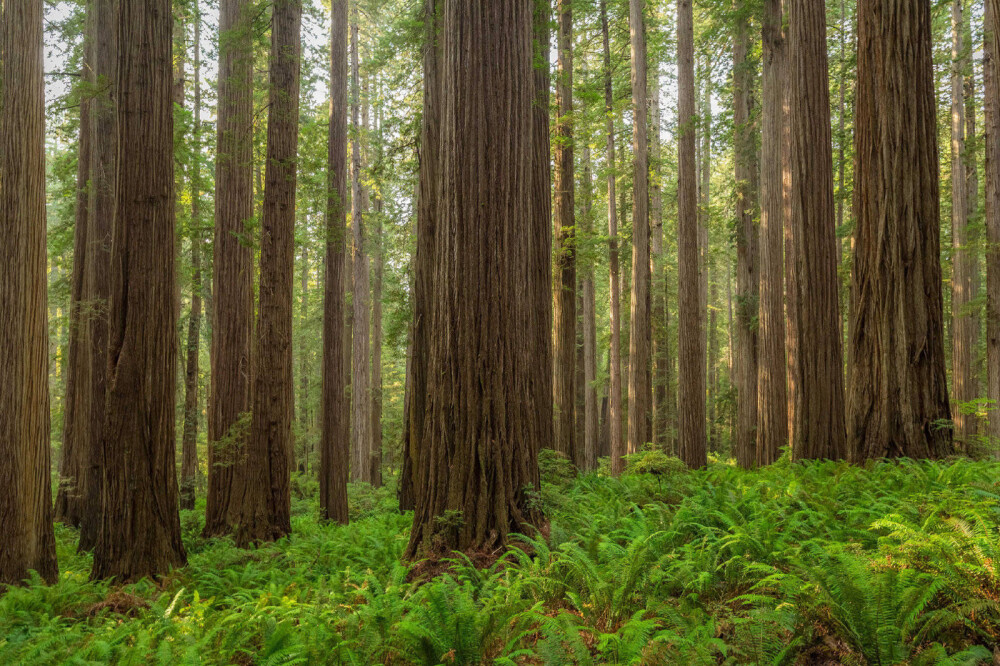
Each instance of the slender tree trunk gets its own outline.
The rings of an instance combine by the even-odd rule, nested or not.
[[[555,449],[576,463],[580,463],[576,441],[574,403],[576,393],[575,358],[577,321],[575,211],[573,129],[573,46],[571,0],[557,0],[558,12],[558,54],[556,84],[556,102],[558,113],[555,125],[554,149],[555,175],[555,263],[557,276],[554,299],[554,332],[553,336],[554,370]]]
[[[757,225],[759,168],[757,163],[756,128],[753,109],[754,103],[755,74],[751,57],[751,42],[747,10],[741,3],[737,3],[737,33],[734,45],[734,142],[737,207],[736,241],[737,259],[736,312],[734,370],[737,399],[736,432],[733,440],[738,465],[746,468],[757,464],[756,446],[757,426],[757,367],[758,357],[757,318],[759,294],[758,259],[759,234]]]
[[[938,162],[929,0],[861,0],[858,7],[858,73],[855,132],[855,210],[857,242],[852,283],[856,310],[852,334],[853,360],[850,383],[848,435],[854,460],[885,457],[937,458],[953,452],[951,432],[938,424],[950,418],[945,368],[939,228]]]
[[[330,80],[331,93],[326,219],[326,250],[324,292],[322,394],[322,426],[320,448],[320,505],[323,518],[343,524],[349,523],[347,492],[349,460],[349,419],[346,394],[345,347],[346,216],[347,194],[346,178],[347,106],[347,66],[348,0],[333,0],[331,14],[331,47]]]
[[[372,316],[371,326],[372,330],[371,421],[372,445],[370,461],[372,484],[376,487],[382,486],[382,447],[383,443],[382,416],[382,339],[382,312],[383,252],[382,203],[381,196],[377,192],[374,204],[374,239],[372,277]]]
[[[295,199],[299,108],[301,0],[280,0],[275,4],[272,21],[265,185],[261,232],[259,304],[254,351],[253,408],[250,432],[245,451],[247,473],[236,480],[233,491],[236,509],[233,514],[235,541],[240,546],[274,540],[290,533],[290,469],[293,447],[292,425],[294,392],[292,353]]]
[[[194,509],[198,467],[197,446],[200,337],[202,309],[201,235],[201,187],[200,180],[201,136],[200,45],[201,14],[196,0],[194,15],[195,29],[194,94],[194,119],[195,147],[192,166],[191,241],[191,257],[193,269],[191,301],[191,311],[187,330],[184,413],[182,440],[182,455],[180,505],[182,509]]]
[[[252,4],[249,0],[220,0],[220,41],[218,91],[217,149],[215,179],[215,212],[211,362],[211,381],[208,411],[208,482],[205,536],[218,536],[230,532],[233,522],[232,513],[239,508],[234,503],[234,479],[248,472],[239,451],[245,446],[250,413],[250,348],[254,312],[252,248],[248,237],[254,199],[253,189]]]
[[[698,234],[697,177],[695,158],[696,122],[694,70],[693,15],[691,0],[678,0],[678,77],[679,167],[678,201],[679,371],[679,451],[681,459],[690,467],[703,467],[707,464],[705,404],[706,364],[705,339],[701,324],[702,319],[699,307]]]
[[[825,8],[811,0],[790,0],[790,84],[797,94],[791,95],[790,126],[792,138],[791,163],[791,223],[794,246],[795,275],[809,278],[795,280],[798,359],[793,449],[794,458],[846,459],[842,346],[840,335],[839,295],[833,189],[832,152]]]
[[[761,188],[759,313],[758,318],[759,351],[757,385],[757,435],[755,465],[768,465],[777,460],[780,449],[788,444],[788,419],[786,387],[786,348],[783,249],[784,238],[783,223],[783,188],[782,155],[784,69],[787,61],[785,38],[782,31],[782,0],[766,0],[763,27],[762,139],[760,184]]]
[[[987,276],[986,333],[987,377],[988,381],[987,398],[992,401],[988,427],[989,445],[995,456],[1000,446],[1000,0],[985,0],[985,46],[984,69],[986,125],[985,197],[986,207],[985,213],[987,244],[986,268]]]
[[[966,179],[969,227],[970,297],[969,317],[972,331],[970,346],[973,351],[973,357],[971,375],[973,388],[970,392],[974,399],[982,396],[980,382],[982,369],[979,365],[980,334],[982,327],[981,306],[977,306],[980,296],[982,277],[980,272],[979,247],[983,237],[977,228],[980,220],[979,185],[978,160],[979,148],[976,125],[977,110],[976,105],[976,59],[969,54],[968,74],[965,79],[966,155]],[[974,431],[972,438],[977,443],[980,439],[980,425],[978,415],[969,415],[967,422]],[[972,33],[969,18],[967,13],[964,28],[967,43],[972,44]]]
[[[598,403],[596,381],[597,355],[596,342],[596,304],[593,260],[589,257],[583,262],[581,279],[583,356],[583,381],[581,382],[584,393],[584,429],[581,441],[583,445],[582,468],[591,471],[597,469],[598,441]],[[585,142],[582,152],[582,213],[581,228],[583,235],[588,241],[593,235],[593,204],[594,190],[591,165],[591,152],[589,143]]]
[[[625,453],[621,413],[622,401],[622,375],[620,353],[620,277],[617,223],[615,166],[616,158],[613,111],[613,97],[609,31],[606,0],[601,0],[600,5],[604,61],[603,66],[606,125],[606,161],[609,166],[607,180],[610,294],[609,405],[609,425],[610,435],[609,444],[613,475],[619,475],[624,469],[623,457]]]
[[[497,3],[490,0],[444,0],[440,36],[442,42],[441,79],[442,145],[438,192],[442,193],[437,218],[438,230],[428,369],[427,412],[421,449],[417,504],[407,557],[450,555],[453,550],[482,553],[499,551],[513,532],[528,533],[541,521],[525,490],[538,489],[537,444],[544,427],[538,410],[522,398],[532,394],[537,337],[544,322],[534,314],[535,304],[522,294],[536,292],[522,268],[531,264],[533,248],[548,232],[542,229],[530,198],[536,166],[533,104],[537,98],[533,65],[532,3]]]
[[[660,127],[661,123],[660,92],[658,68],[654,68],[654,72],[649,81],[652,132],[650,138],[652,168],[651,197],[651,279],[653,366],[653,383],[652,410],[653,414],[652,441],[659,449],[666,450],[669,444],[668,414],[670,407],[667,397],[669,372],[668,368],[669,348],[667,318],[666,260],[663,238],[663,209],[660,172],[662,165]]]
[[[631,76],[633,121],[633,253],[629,347],[629,374],[628,385],[629,401],[627,446],[630,453],[638,452],[651,439],[652,431],[652,383],[651,368],[652,350],[650,265],[649,186],[649,163],[647,129],[648,111],[647,88],[647,57],[644,18],[644,0],[629,0],[629,21],[631,36]]]
[[[717,313],[716,307],[718,283],[714,262],[709,250],[711,163],[711,131],[712,123],[711,100],[711,68],[706,67],[704,80],[701,119],[701,176],[699,217],[700,251],[702,259],[700,305],[706,332],[707,360],[708,433],[710,450],[716,450],[716,403],[718,392],[718,360]]]
[[[145,34],[146,40],[122,41],[118,55],[117,86],[119,148],[116,173],[114,229],[111,256],[111,298],[109,304],[108,394],[102,443],[104,482],[100,527],[94,553],[92,578],[128,581],[161,574],[187,562],[180,531],[175,460],[175,424],[174,411],[177,353],[177,304],[175,274],[173,123],[171,52],[172,19],[169,0],[119,0],[116,27],[119,35]]]
[[[847,86],[846,75],[846,35],[847,25],[845,0],[840,0],[838,23],[839,41],[838,84],[838,139],[836,218],[838,273],[844,259],[844,252],[841,234],[845,217],[845,189],[846,151],[845,90]],[[844,304],[845,296],[842,281],[838,278],[839,300],[841,312],[839,321],[841,342],[844,343]]]
[[[58,576],[53,528],[50,468],[46,254],[45,169],[45,115],[43,66],[43,0],[8,1],[0,19],[0,60],[2,64],[2,105],[0,111],[0,232],[0,313],[0,392],[0,502],[0,585],[21,583],[32,569],[48,582],[55,582]]]

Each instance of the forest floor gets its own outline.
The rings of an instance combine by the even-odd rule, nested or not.
[[[295,479],[292,537],[249,551],[235,548],[229,540],[199,538],[203,509],[181,513],[190,564],[161,580],[118,588],[89,580],[90,557],[75,555],[76,531],[57,526],[61,573],[59,583],[12,589],[0,598],[0,664],[435,664],[972,664],[993,662],[1000,638],[1000,462],[838,464],[781,462],[762,471],[745,471],[714,461],[706,471],[690,472],[662,454],[646,453],[629,462],[633,472],[617,480],[598,473],[574,478],[562,461],[545,456],[541,503],[551,523],[547,540],[534,540],[532,557],[515,550],[485,571],[458,560],[451,573],[422,584],[408,582],[408,568],[399,562],[410,527],[410,515],[397,512],[393,489],[351,488],[352,525],[345,527],[319,524],[315,483]]]

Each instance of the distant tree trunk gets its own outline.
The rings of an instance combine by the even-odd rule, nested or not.
[[[953,452],[951,432],[939,424],[951,418],[947,392],[943,336],[943,306],[940,262],[938,164],[929,0],[861,0],[858,7],[858,67],[855,136],[855,212],[857,241],[852,286],[856,308],[852,333],[853,363],[850,382],[848,434],[853,460],[887,457],[939,458]]]
[[[73,264],[70,286],[68,360],[64,407],[63,437],[59,475],[59,484],[54,511],[54,520],[76,527],[80,526],[85,509],[88,455],[92,445],[89,440],[91,411],[91,371],[89,295],[87,287],[88,256],[92,249],[89,243],[88,231],[91,170],[92,101],[85,95],[80,101],[80,124],[78,150],[77,195],[75,212]],[[93,86],[93,41],[94,19],[92,9],[88,14],[85,25],[83,79],[86,85]]]
[[[613,107],[612,75],[606,0],[600,0],[600,7],[602,27],[604,92],[606,121],[606,161],[609,166],[607,180],[610,294],[609,405],[609,444],[612,473],[618,476],[624,469],[625,446],[623,436],[621,408],[622,400],[620,343],[620,277],[617,223],[615,165],[616,164]]]
[[[988,381],[987,398],[992,401],[992,408],[989,414],[989,444],[995,456],[1000,446],[1000,0],[985,0],[985,46],[984,69],[986,124],[985,130],[986,144],[985,174],[987,254],[986,260],[987,280],[986,331],[987,375]]]
[[[331,12],[331,45],[330,86],[331,92],[326,219],[326,249],[324,293],[322,395],[321,402],[322,425],[320,448],[320,499],[321,513],[324,519],[344,524],[349,522],[347,491],[349,460],[349,419],[346,394],[347,376],[345,370],[345,304],[346,216],[347,194],[346,177],[347,125],[347,60],[348,0],[333,0]]]
[[[751,52],[749,21],[746,8],[741,3],[737,5],[737,34],[734,43],[734,143],[737,208],[736,241],[737,258],[734,375],[737,397],[737,410],[734,443],[736,458],[739,465],[746,468],[757,464],[756,447],[757,415],[757,366],[758,358],[757,315],[759,295],[758,256],[758,243],[759,237],[756,216],[758,212],[758,174],[756,132],[753,109],[754,101],[755,75]]]
[[[699,306],[700,281],[698,267],[699,248],[698,235],[697,177],[695,156],[696,122],[694,70],[693,15],[691,0],[678,0],[678,120],[680,129],[679,148],[678,221],[679,357],[679,450],[681,459],[690,467],[703,467],[707,464],[705,407],[706,353]]]
[[[583,289],[583,261],[580,260],[577,267],[576,306],[575,336],[574,353],[575,358],[574,371],[574,439],[575,445],[574,462],[578,469],[584,469],[585,411],[585,375],[583,317],[584,304]],[[584,243],[582,215],[577,215],[575,222],[580,227],[575,227],[575,240]]]
[[[847,457],[844,414],[843,359],[840,332],[839,287],[833,190],[832,153],[825,8],[811,0],[791,0],[789,25],[790,45],[788,62],[792,63],[789,82],[795,94],[791,95],[790,124],[792,138],[791,163],[791,223],[794,246],[798,367],[793,446],[794,458],[842,459]]]
[[[381,471],[383,438],[382,419],[382,308],[383,256],[382,205],[381,195],[377,192],[374,204],[375,221],[372,276],[372,331],[371,352],[372,356],[371,377],[371,419],[372,445],[370,461],[372,484],[376,487],[382,486],[382,475]]]
[[[547,233],[530,199],[536,162],[533,104],[537,97],[533,64],[531,2],[497,3],[490,0],[445,0],[441,17],[441,86],[430,89],[440,96],[443,144],[437,189],[442,195],[436,219],[438,230],[431,318],[426,410],[417,487],[417,507],[406,557],[445,556],[454,551],[494,553],[504,546],[512,532],[531,533],[541,518],[525,491],[539,488],[537,458],[538,440],[545,427],[535,406],[523,398],[532,395],[538,338],[544,323],[523,293],[535,293],[531,281],[539,277],[522,269],[532,261],[534,247]]]
[[[581,278],[583,357],[583,381],[581,382],[584,393],[584,425],[582,441],[582,468],[591,471],[597,469],[598,435],[598,404],[596,382],[597,355],[596,344],[596,303],[594,277],[594,261],[588,257],[583,264]],[[581,229],[585,238],[589,240],[593,235],[593,200],[594,190],[591,166],[591,152],[589,144],[585,142],[582,152],[582,195],[583,199]]]
[[[980,216],[978,160],[979,148],[976,125],[977,114],[976,101],[976,59],[969,54],[968,74],[965,79],[965,93],[966,143],[970,148],[965,153],[966,171],[966,184],[968,195],[968,219],[973,228],[969,229],[970,235],[970,275],[971,305],[969,315],[972,331],[971,347],[973,351],[973,360],[971,373],[973,389],[971,393],[974,399],[982,396],[980,383],[983,372],[979,365],[980,333],[982,329],[981,305],[977,307],[982,286],[982,278],[979,265],[979,242],[984,236],[974,227],[979,224]],[[980,440],[980,424],[978,415],[972,414],[968,419],[975,431],[975,439]],[[967,13],[964,27],[967,43],[971,44],[973,38],[968,14]]]
[[[668,397],[669,373],[668,369],[669,349],[667,321],[666,260],[663,239],[663,206],[659,172],[662,167],[660,127],[661,121],[659,75],[658,68],[654,68],[653,76],[649,77],[651,134],[650,139],[652,165],[650,171],[652,175],[651,190],[651,298],[652,344],[653,354],[652,409],[653,417],[651,441],[661,450],[666,450],[669,445],[668,415],[670,408]]]
[[[187,332],[184,413],[182,441],[182,455],[180,505],[182,509],[194,509],[198,467],[197,446],[200,337],[202,309],[201,236],[201,186],[200,175],[201,141],[200,39],[201,21],[200,9],[196,0],[194,10],[195,55],[194,66],[194,122],[195,144],[192,169],[191,238],[191,256],[193,269],[191,301],[191,310]]]
[[[716,403],[718,392],[718,360],[717,313],[716,307],[718,283],[713,259],[710,253],[709,232],[710,217],[711,155],[711,129],[712,123],[711,100],[711,76],[710,67],[706,67],[702,91],[701,132],[702,147],[701,152],[701,175],[699,216],[700,252],[702,259],[701,273],[700,308],[706,333],[707,358],[708,434],[710,450],[716,450]]]
[[[253,251],[248,237],[254,202],[253,188],[252,5],[251,0],[220,0],[219,21],[220,38],[219,57],[217,143],[215,182],[215,212],[211,362],[211,381],[208,410],[208,482],[205,536],[217,536],[229,533],[233,523],[231,515],[238,507],[234,503],[234,479],[248,471],[238,452],[245,446],[250,407],[250,347],[253,328],[254,299],[253,290]]]
[[[555,173],[555,263],[557,276],[555,284],[554,307],[555,326],[553,339],[554,369],[555,449],[576,463],[580,462],[576,439],[574,402],[576,393],[575,358],[576,342],[576,262],[573,121],[573,48],[571,0],[557,0],[558,12],[558,54],[556,84],[556,100],[558,115],[555,124],[554,150]]]
[[[371,434],[370,356],[369,267],[366,245],[364,220],[366,199],[361,180],[363,168],[361,150],[363,129],[360,120],[361,88],[359,75],[358,32],[358,9],[356,1],[353,10],[351,30],[352,122],[354,133],[352,140],[352,178],[353,288],[352,370],[352,449],[353,455],[351,477],[354,481],[372,482],[370,460],[372,447]]]
[[[50,467],[46,255],[45,162],[45,115],[43,66],[43,0],[8,2],[0,18],[0,59],[2,63],[2,104],[0,110],[0,231],[0,313],[0,385],[0,513],[0,585],[22,583],[33,569],[47,582],[55,582],[58,576],[53,528]]]
[[[629,0],[629,21],[631,36],[631,77],[633,121],[633,250],[629,347],[629,364],[628,395],[629,401],[627,446],[629,453],[638,452],[652,437],[652,381],[651,370],[652,348],[650,266],[649,187],[647,68],[646,40],[643,13],[645,0]]]
[[[244,452],[247,472],[235,480],[233,526],[236,543],[241,546],[278,539],[290,532],[290,469],[293,446],[292,426],[294,393],[292,347],[295,205],[299,107],[301,0],[281,0],[275,4],[272,22],[265,183],[261,231],[259,304],[254,351],[253,409],[250,432]]]
[[[143,34],[145,40],[122,40],[118,54],[117,89],[119,148],[117,161],[109,311],[108,389],[105,425],[101,443],[105,483],[92,575],[94,579],[114,578],[122,582],[160,575],[187,562],[180,531],[175,460],[175,426],[174,409],[178,339],[175,270],[173,124],[171,53],[172,19],[169,0],[119,0],[116,28],[119,35]]]
[[[788,444],[788,418],[786,388],[786,349],[783,248],[784,239],[783,220],[784,207],[782,162],[783,102],[787,61],[785,37],[782,30],[782,0],[765,0],[763,31],[762,135],[760,184],[761,190],[759,300],[758,330],[759,350],[757,384],[757,438],[754,465],[768,465],[777,460],[780,449]]]

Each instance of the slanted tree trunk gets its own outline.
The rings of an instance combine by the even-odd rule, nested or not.
[[[756,128],[753,118],[755,72],[750,54],[751,50],[748,9],[739,2],[737,6],[737,33],[734,42],[734,144],[737,209],[736,238],[737,261],[734,372],[737,400],[734,446],[738,464],[746,468],[758,464],[756,452],[757,408],[757,378],[758,344],[757,316],[759,295],[758,254],[759,233],[757,225],[759,168],[757,163]]]
[[[320,505],[323,518],[343,524],[349,523],[347,488],[349,460],[349,419],[346,392],[347,379],[344,350],[345,345],[346,217],[347,193],[346,179],[347,103],[347,68],[348,0],[333,0],[331,14],[331,50],[330,79],[331,95],[326,218],[326,251],[324,293],[322,392],[321,402],[322,424],[320,447]]]
[[[1000,0],[985,0],[985,48],[984,69],[986,125],[985,197],[986,207],[985,213],[987,244],[986,268],[987,274],[987,301],[986,310],[987,398],[992,401],[988,427],[989,444],[995,456],[1000,446]]]
[[[576,261],[573,126],[573,45],[571,0],[557,0],[558,14],[558,53],[556,83],[556,102],[558,114],[555,124],[554,151],[555,173],[555,263],[557,276],[554,288],[554,371],[555,449],[576,463],[580,462],[577,448],[574,404],[576,392],[575,358],[576,346],[577,302],[576,289],[577,274]]]
[[[248,0],[220,0],[220,29],[217,138],[215,181],[215,212],[211,362],[211,382],[208,409],[208,482],[205,536],[217,536],[229,533],[233,522],[231,515],[237,508],[233,501],[234,479],[247,471],[240,452],[245,445],[250,411],[250,350],[254,310],[252,245],[248,242],[249,226],[253,213],[252,1]]]
[[[625,446],[623,436],[621,408],[622,404],[622,375],[620,353],[620,277],[617,223],[615,165],[616,165],[613,111],[613,97],[609,31],[606,0],[601,0],[600,9],[602,26],[604,93],[606,121],[606,160],[609,165],[607,179],[610,293],[609,406],[608,416],[609,424],[609,444],[612,473],[618,476],[624,469]]]
[[[691,0],[678,0],[678,85],[679,153],[678,209],[679,375],[678,411],[679,415],[679,451],[681,459],[690,467],[704,467],[707,463],[705,405],[706,372],[705,341],[699,304],[700,280],[698,266],[699,249],[698,234],[697,175],[695,155],[696,124],[694,68],[693,12]]]
[[[536,304],[522,295],[535,292],[531,281],[539,276],[523,271],[547,232],[530,197],[536,163],[533,105],[537,97],[532,48],[533,3],[497,3],[492,0],[444,0],[441,17],[441,85],[430,90],[440,95],[442,148],[437,191],[442,195],[438,205],[434,287],[431,310],[426,413],[419,459],[417,507],[406,558],[449,555],[453,550],[494,553],[505,545],[511,532],[531,533],[541,518],[525,491],[539,488],[537,461],[538,440],[545,427],[535,406],[523,398],[532,395],[538,338],[544,321],[534,313]]]
[[[233,532],[238,546],[274,540],[290,533],[290,469],[293,447],[292,425],[294,392],[292,346],[295,202],[299,107],[301,0],[280,0],[275,4],[272,21],[265,185],[261,232],[259,304],[254,351],[253,408],[250,432],[245,450],[246,472],[234,482]]]
[[[45,114],[42,41],[43,37],[43,0],[22,0],[7,3],[0,18],[0,60],[2,64],[2,105],[0,109],[0,275],[0,368],[0,496],[0,585],[22,583],[33,569],[47,582],[55,582],[58,575],[53,527],[50,469],[46,253],[45,166]]]
[[[832,151],[825,8],[811,0],[791,0],[789,21],[790,41],[789,55],[791,88],[790,129],[792,137],[791,164],[791,222],[794,250],[796,280],[797,384],[792,451],[795,458],[841,459],[846,457],[842,348],[840,334],[839,285],[833,193]]]
[[[114,225],[111,255],[111,298],[109,304],[108,390],[105,423],[101,443],[104,479],[103,498],[92,577],[130,581],[162,574],[187,562],[180,531],[175,460],[175,426],[174,409],[178,339],[175,271],[173,121],[171,54],[172,19],[169,0],[119,0],[116,27],[118,35],[143,34],[146,40],[122,40],[118,53],[117,90],[119,146],[116,174]]]
[[[929,0],[860,0],[858,8],[858,67],[855,133],[855,212],[857,241],[852,282],[855,305],[855,323],[852,331],[853,363],[850,380],[848,436],[853,460],[887,457],[938,458],[953,452],[951,431],[939,425],[950,417],[945,368],[940,250],[938,164]]]

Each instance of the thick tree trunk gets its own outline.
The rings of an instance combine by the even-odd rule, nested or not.
[[[604,93],[606,121],[606,160],[608,165],[607,188],[608,211],[610,303],[609,324],[610,328],[609,371],[609,444],[612,473],[618,476],[624,469],[623,457],[625,453],[621,413],[622,401],[622,375],[620,353],[620,277],[617,223],[615,166],[616,165],[613,105],[612,75],[606,0],[601,0],[600,7],[602,25]]]
[[[850,382],[848,436],[854,460],[887,457],[939,458],[953,452],[951,432],[939,424],[951,418],[947,392],[943,335],[943,306],[940,262],[938,164],[929,0],[861,0],[858,7],[858,79],[855,128],[855,209],[857,242],[852,283],[856,310],[851,342],[853,363]]]
[[[274,540],[290,533],[290,469],[293,446],[292,426],[294,389],[291,346],[293,311],[295,201],[299,108],[301,0],[281,0],[275,4],[272,22],[265,184],[261,232],[259,308],[254,347],[253,413],[245,455],[247,473],[236,479],[234,485],[233,531],[238,546]]]
[[[699,248],[698,235],[697,176],[695,159],[696,123],[694,68],[693,12],[691,0],[678,0],[678,114],[680,131],[679,144],[678,221],[679,357],[679,386],[678,401],[679,423],[679,451],[681,459],[690,467],[703,467],[707,464],[705,402],[706,375],[705,340],[699,303],[700,281],[698,267]]]
[[[497,3],[490,0],[444,0],[440,36],[442,43],[440,101],[443,140],[437,192],[441,193],[436,221],[438,230],[431,315],[426,412],[419,464],[417,505],[407,557],[450,555],[453,550],[493,554],[505,545],[511,532],[531,533],[541,519],[525,491],[538,488],[537,449],[544,425],[531,399],[537,341],[545,323],[524,293],[535,293],[531,281],[539,276],[522,271],[531,261],[533,249],[548,234],[530,198],[536,161],[533,105],[536,97],[532,42],[533,2]]]
[[[734,447],[738,464],[744,468],[756,465],[758,329],[757,320],[759,286],[758,267],[758,243],[759,235],[756,220],[758,209],[758,172],[755,122],[753,118],[755,75],[751,52],[749,20],[746,9],[742,4],[737,6],[737,33],[734,44],[734,145],[737,197],[736,251],[737,257],[734,375],[737,397],[737,409]]]
[[[116,27],[119,35],[143,34],[146,40],[121,41],[118,55],[117,86],[119,148],[117,161],[109,311],[108,386],[106,416],[101,446],[104,464],[103,503],[91,577],[130,581],[162,574],[187,562],[180,532],[175,461],[175,424],[174,411],[177,353],[177,306],[175,273],[173,123],[171,52],[172,19],[169,0],[119,0]]]
[[[555,173],[555,243],[554,328],[553,339],[554,361],[554,421],[555,449],[576,463],[580,462],[577,449],[574,402],[576,393],[575,358],[577,321],[575,211],[572,89],[573,85],[572,6],[571,0],[557,0],[558,12],[558,53],[556,83],[556,102],[558,114],[555,124],[554,151]]]
[[[768,465],[777,460],[780,449],[788,444],[788,407],[786,391],[786,348],[783,248],[784,240],[783,215],[784,207],[782,162],[785,71],[787,64],[786,43],[782,28],[782,0],[766,0],[763,27],[762,128],[760,185],[761,189],[759,300],[758,329],[759,350],[757,384],[757,429],[755,465]]]
[[[195,53],[194,68],[194,118],[195,146],[192,169],[191,238],[191,257],[193,269],[190,317],[187,330],[184,413],[182,440],[182,455],[180,505],[182,509],[194,509],[198,467],[197,446],[200,339],[202,307],[201,232],[201,190],[200,171],[201,149],[201,97],[200,82],[201,14],[196,0],[194,14]]]
[[[791,89],[790,128],[792,137],[791,164],[791,223],[794,246],[794,274],[804,279],[796,279],[797,385],[792,451],[795,458],[841,459],[846,457],[842,347],[840,336],[839,296],[833,191],[832,152],[825,8],[811,0],[791,0],[789,21],[790,45],[788,62],[792,63],[789,80]]]
[[[252,7],[250,0],[220,0],[220,37],[215,205],[211,363],[211,381],[208,411],[208,483],[205,536],[218,536],[230,532],[233,521],[231,514],[239,508],[234,503],[234,479],[247,471],[240,452],[246,441],[251,403],[250,350],[254,311],[252,246],[247,242],[253,207]]]
[[[649,165],[647,123],[648,119],[646,38],[643,13],[645,0],[629,0],[629,21],[631,37],[631,77],[633,121],[633,250],[629,344],[628,396],[629,400],[627,446],[629,453],[638,452],[652,438],[652,375],[651,365],[652,353],[650,248],[649,197]]]
[[[2,64],[2,105],[0,111],[0,232],[0,313],[0,392],[0,520],[0,585],[17,584],[28,578],[29,570],[36,570],[45,581],[54,582],[58,576],[53,528],[50,470],[47,297],[46,276],[45,143],[45,111],[43,69],[43,0],[8,1],[0,19],[0,60]]]
[[[345,370],[345,288],[347,177],[346,148],[347,136],[347,62],[348,0],[333,0],[331,14],[331,48],[330,81],[331,92],[326,220],[326,250],[324,292],[322,393],[321,400],[322,426],[320,446],[320,505],[323,518],[343,524],[349,523],[347,492],[349,460],[349,419],[346,394],[347,376]]]
[[[985,174],[987,254],[986,260],[987,280],[986,330],[987,374],[988,381],[987,398],[991,400],[993,408],[990,412],[988,429],[989,445],[994,454],[1000,449],[1000,0],[985,0],[985,49],[984,68],[986,124],[986,151]]]

